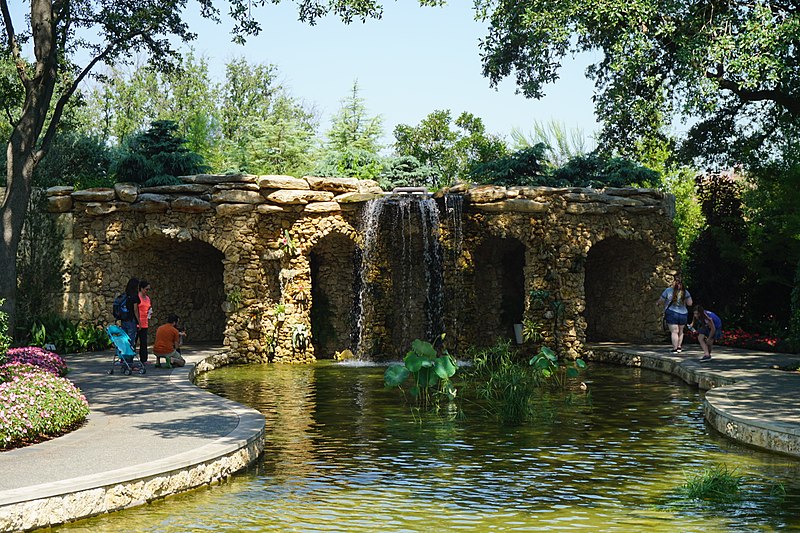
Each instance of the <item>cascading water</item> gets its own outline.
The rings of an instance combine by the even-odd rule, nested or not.
[[[448,282],[450,293],[447,300],[451,307],[444,310],[444,314],[450,317],[449,330],[454,337],[449,345],[457,352],[461,335],[461,330],[459,316],[459,307],[458,292],[462,290],[463,281],[462,276],[462,270],[459,264],[463,250],[463,214],[464,196],[459,194],[444,194],[444,205],[451,247],[447,259],[451,276]]]
[[[435,201],[425,195],[395,194],[370,201],[365,207],[362,219],[363,244],[356,307],[355,353],[362,359],[377,353],[403,352],[415,337],[433,341],[444,331],[444,295],[442,247],[440,242],[439,211]]]
[[[377,249],[381,215],[386,204],[384,197],[368,201],[362,214],[361,227],[364,240],[360,253],[360,262],[357,266],[359,272],[355,303],[356,325],[354,348],[354,353],[360,358],[364,358],[363,350],[365,345],[365,327],[368,316],[373,311],[372,300],[368,295],[370,287],[369,280],[370,274],[369,269],[376,264],[375,257]]]

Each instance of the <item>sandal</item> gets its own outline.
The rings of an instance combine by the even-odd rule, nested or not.
[[[710,361],[711,360],[711,356],[709,355],[705,355],[701,357],[700,360],[702,362]]]

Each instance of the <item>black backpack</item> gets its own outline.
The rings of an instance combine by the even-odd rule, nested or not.
[[[122,320],[128,320],[130,317],[130,312],[128,304],[128,296],[126,293],[122,293],[115,298],[113,302],[113,307],[112,312],[115,319]]]

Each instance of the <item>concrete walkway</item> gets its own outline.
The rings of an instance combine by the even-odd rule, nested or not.
[[[112,351],[68,356],[69,377],[82,391],[89,402],[91,411],[86,424],[78,430],[47,442],[0,453],[0,531],[26,530],[120,509],[223,479],[257,459],[263,449],[264,418],[260,413],[197,388],[189,381],[196,362],[212,360],[219,350],[187,348],[184,352],[188,366],[171,370],[147,365],[145,375],[124,376],[117,367],[114,375],[107,375],[112,359]]]
[[[264,418],[260,413],[196,388],[190,381],[195,368],[205,370],[225,364],[227,358],[217,349],[186,349],[187,367],[171,370],[148,367],[146,375],[107,375],[112,353],[87,354],[68,357],[71,378],[90,401],[91,413],[86,425],[70,434],[29,447],[0,453],[0,531],[28,530],[129,507],[225,478],[254,461],[263,450]],[[800,373],[773,369],[800,361],[800,356],[780,355],[718,347],[711,363],[699,363],[699,347],[689,348],[683,354],[671,355],[667,346],[640,346],[608,343],[591,345],[587,359],[665,371],[707,390],[704,405],[707,420],[722,433],[741,442],[800,457]]]

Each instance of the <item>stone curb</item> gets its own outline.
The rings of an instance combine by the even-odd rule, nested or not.
[[[796,393],[800,378],[777,370],[750,368],[747,374],[731,377],[723,374],[732,373],[732,369],[703,366],[695,360],[644,352],[640,349],[597,345],[592,345],[588,347],[587,359],[605,363],[639,367],[671,374],[706,391],[703,403],[704,416],[711,426],[725,436],[740,443],[800,458],[800,413],[792,412],[785,416],[778,412],[767,418],[759,415],[754,411],[768,409],[770,404],[791,405],[796,401]]]
[[[199,448],[153,461],[145,465],[139,465],[87,476],[4,491],[0,499],[0,531],[15,531],[36,529],[140,505],[152,500],[220,481],[254,462],[263,453],[265,421],[261,413],[207,392],[218,399],[221,406],[237,418],[237,426],[229,434]],[[178,389],[176,394],[193,389],[200,390],[190,381],[194,374],[194,365],[173,369],[169,377],[171,384]],[[211,356],[201,361],[207,370],[211,366],[204,361],[215,358]]]

